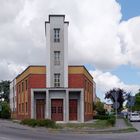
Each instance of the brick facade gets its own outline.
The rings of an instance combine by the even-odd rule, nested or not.
[[[17,113],[14,113],[12,116],[17,119],[22,120],[20,119],[31,118],[31,89],[35,88],[39,89],[40,88],[46,88],[46,75],[44,70],[41,74],[35,74],[35,72],[30,71],[25,77],[21,78],[22,75],[27,72],[28,68],[18,77],[17,77],[17,81],[18,81],[16,86],[17,98]],[[93,94],[96,94],[94,93],[93,92],[93,84],[94,84],[84,72],[82,73],[74,73],[70,71],[69,70],[68,79],[68,88],[80,88],[84,89],[84,119],[85,121],[90,120],[93,118],[93,111],[92,107],[93,103]],[[76,66],[73,68],[76,69]],[[18,80],[19,78],[20,80],[19,82]],[[84,67],[83,68],[84,70]]]

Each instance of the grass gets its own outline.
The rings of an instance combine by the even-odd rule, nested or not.
[[[78,129],[91,128],[100,129],[107,128],[111,127],[111,123],[110,125],[107,120],[98,120],[93,123],[78,123],[80,124],[74,123],[60,124],[58,125],[62,128],[67,129]]]
[[[94,127],[98,129],[102,129],[110,127],[112,127],[112,126],[109,122],[108,124],[108,120],[97,120],[94,125]]]
[[[131,123],[130,123],[128,119],[124,118],[123,118],[127,126],[132,127],[133,127]]]

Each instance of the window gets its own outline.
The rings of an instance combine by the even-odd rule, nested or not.
[[[24,83],[22,81],[22,93],[24,90]]]
[[[56,107],[51,107],[51,113],[53,113],[51,114],[56,113]]]
[[[20,84],[19,86],[19,89],[18,90],[20,94]]]
[[[54,42],[60,42],[60,35],[59,37],[60,29],[58,28],[54,28]]]
[[[54,74],[54,87],[60,87],[60,75],[61,74],[58,73]]]
[[[27,91],[28,86],[27,83],[27,79],[25,82],[25,88]]]
[[[24,112],[24,103],[22,103],[22,112]]]
[[[63,111],[63,107],[58,107],[58,113],[62,113]]]
[[[27,114],[28,111],[28,105],[26,101],[25,106],[25,110]]]
[[[54,51],[54,65],[60,65],[60,51]]]
[[[21,105],[19,103],[19,112],[21,112]]]

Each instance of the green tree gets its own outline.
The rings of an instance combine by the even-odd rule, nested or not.
[[[11,115],[9,114],[11,114],[9,104],[5,101],[4,101],[0,103],[1,108],[0,113],[0,118],[9,119]]]
[[[9,98],[10,88],[10,81],[6,81],[8,80],[4,81],[1,81],[0,84],[0,94],[1,92],[0,98],[4,98],[5,101],[9,102]]]
[[[97,101],[95,105],[95,109],[96,109],[98,115],[105,115],[105,113],[104,104],[102,102],[98,101]]]
[[[122,89],[118,88],[114,88],[105,93],[105,99],[109,99],[113,102],[111,103],[115,103],[115,96],[118,96],[117,101],[119,104],[118,112],[119,110],[120,112],[123,108],[123,104],[125,100],[125,98],[123,97],[125,97],[127,93]]]
[[[135,102],[133,107],[132,105],[132,111],[140,111],[140,89],[138,93],[136,93],[135,98]]]

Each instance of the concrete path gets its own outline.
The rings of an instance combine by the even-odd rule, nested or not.
[[[128,127],[125,122],[124,119],[117,119],[115,127],[117,129],[123,129],[128,128]]]

